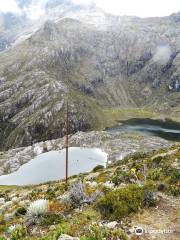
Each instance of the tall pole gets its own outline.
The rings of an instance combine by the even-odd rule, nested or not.
[[[66,127],[65,140],[66,156],[66,186],[68,182],[68,150],[69,144],[68,142],[69,138],[68,140],[69,128],[69,120],[68,105],[68,101],[67,99],[66,106],[66,122],[65,120],[66,124]]]

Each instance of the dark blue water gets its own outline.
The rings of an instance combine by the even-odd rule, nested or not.
[[[154,136],[158,136],[165,139],[173,141],[180,141],[180,123],[169,120],[162,121],[162,120],[142,119],[128,119],[130,120],[123,121],[116,125],[111,128],[107,129],[107,131],[112,132],[137,132],[142,133],[148,135]]]

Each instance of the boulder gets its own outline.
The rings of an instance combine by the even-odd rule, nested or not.
[[[104,183],[104,186],[108,188],[112,188],[112,190],[115,186],[114,183],[113,183],[109,181],[108,181]]]
[[[72,237],[68,235],[64,234],[62,234],[59,238],[58,240],[79,240],[79,238],[77,237]]]
[[[56,230],[56,226],[55,225],[51,225],[49,228],[50,231],[52,231]]]
[[[112,229],[114,229],[118,224],[118,222],[116,221],[112,221],[114,222],[110,222],[106,224],[107,228]]]
[[[0,205],[4,204],[5,203],[5,199],[4,198],[0,198]]]

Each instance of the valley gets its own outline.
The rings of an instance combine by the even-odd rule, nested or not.
[[[174,119],[179,122],[179,68],[179,13],[163,18],[145,19],[129,17],[119,17],[107,14],[99,9],[81,6],[72,13],[73,5],[70,12],[68,4],[65,16],[61,13],[54,19],[49,19],[44,22],[34,23],[36,27],[28,37],[16,43],[0,54],[0,130],[1,147],[6,149],[30,145],[36,142],[63,137],[64,133],[64,120],[65,102],[68,97],[70,108],[71,132],[91,130],[108,126],[109,122],[116,114],[128,115],[132,118],[129,109],[132,109],[132,114],[139,114],[142,108],[142,119],[144,109],[155,115]],[[103,19],[100,25],[93,12],[98,12]],[[56,12],[57,6],[47,11]],[[81,18],[77,19],[78,14]]]

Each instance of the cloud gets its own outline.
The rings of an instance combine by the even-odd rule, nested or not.
[[[21,14],[21,10],[18,5],[16,1],[17,0],[1,0],[0,5],[0,12],[4,13],[8,13],[8,12],[16,14]]]
[[[106,11],[106,12],[117,15],[130,15],[142,17],[166,16],[176,12],[180,11],[180,0],[70,0],[76,4],[89,5],[94,4]],[[16,0],[0,0],[0,12],[6,13],[9,12],[17,14],[25,14],[31,19],[35,20],[45,14],[45,6],[48,0],[32,0],[31,4],[21,9],[19,7]]]
[[[32,0],[30,4],[29,5],[22,8],[21,9],[18,5],[18,2],[15,0],[0,0],[0,12],[5,13],[13,13],[19,15],[25,15],[29,18],[33,20],[37,20],[39,18],[43,15],[45,14],[45,6],[48,0]]]
[[[0,15],[0,32],[4,30],[4,20],[3,16]]]
[[[155,53],[153,58],[154,62],[159,63],[157,64],[163,65],[167,64],[170,59],[171,55],[171,50],[170,46],[166,45],[162,46],[158,46]]]
[[[45,7],[48,0],[33,0],[29,6],[23,8],[23,12],[26,16],[32,20],[36,20],[43,16],[44,14],[45,16]]]
[[[143,17],[145,17],[166,16],[179,11],[180,9],[180,0],[71,0],[75,3],[85,4],[94,3],[99,7],[106,11],[106,12],[117,15],[127,15]]]
[[[93,4],[97,1],[93,0],[72,0],[72,2],[76,4],[87,5]]]

